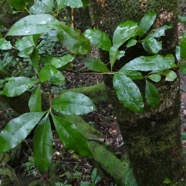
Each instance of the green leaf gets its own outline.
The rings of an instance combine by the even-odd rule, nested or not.
[[[86,38],[90,40],[90,43],[94,45],[98,48],[106,51],[109,51],[111,47],[111,41],[106,33],[103,32],[99,30],[95,29],[89,29],[85,31],[84,34]]]
[[[19,10],[23,10],[25,8],[25,4],[26,2],[30,2],[30,0],[25,0],[27,1],[23,0],[8,0],[8,3],[15,9]]]
[[[51,13],[53,12],[54,4],[54,0],[37,0],[30,8],[29,10],[30,14],[44,14]]]
[[[169,54],[165,56],[158,55],[150,56],[141,56],[134,59],[128,62],[122,69],[123,70],[141,71],[159,71],[169,69],[176,67],[175,60],[174,56],[170,54]]]
[[[186,23],[186,16],[178,16],[179,21],[185,23]]]
[[[136,45],[137,44],[137,40],[135,39],[131,39],[127,42],[126,47],[129,48]]]
[[[74,0],[76,1],[72,0],[62,0],[64,1],[59,4],[62,4],[63,2],[64,5],[69,6],[72,8],[78,8],[87,6],[89,2],[88,0]]]
[[[152,12],[148,12],[150,13],[145,14],[143,18],[141,20],[139,24],[138,32],[137,32],[140,37],[147,33],[149,29],[150,29],[154,22],[156,18],[156,13]]]
[[[84,55],[88,53],[91,49],[90,45],[90,41],[83,35],[81,35],[80,31],[62,23],[55,26],[56,31],[57,30],[59,42],[60,41],[63,45],[65,47],[71,52],[75,54],[79,54]]]
[[[145,97],[147,102],[151,107],[155,109],[156,108],[159,106],[160,102],[160,97],[159,93],[157,89],[153,84],[148,81],[146,81],[145,93]]]
[[[165,80],[168,81],[175,81],[173,80],[177,79],[177,75],[174,71],[170,70],[165,70],[167,71],[163,71],[162,74],[164,74],[166,76]]]
[[[101,60],[93,58],[86,58],[84,61],[85,66],[89,69],[96,72],[109,72],[108,68],[107,68],[106,64],[104,64]]]
[[[63,114],[70,115],[81,115],[86,114],[95,110],[95,106],[92,101],[91,99],[84,95],[80,93],[70,92],[66,92],[64,93],[63,93],[59,96],[53,99],[53,108],[54,110]]]
[[[120,69],[122,70],[117,71],[121,73],[122,73],[130,78],[134,80],[138,80],[143,79],[143,77],[142,73],[141,73],[137,71],[128,71],[127,69],[127,71]]]
[[[16,41],[15,46],[20,52],[19,51],[19,56],[22,57],[26,57],[30,55],[30,53],[31,55],[33,51],[36,46],[34,40],[33,36],[28,36],[24,37]]]
[[[135,36],[137,28],[138,28],[138,23],[134,22],[129,20],[130,21],[126,21],[118,26],[117,27],[115,31],[114,30],[113,39],[113,45],[117,48],[118,48],[122,45],[128,40]]]
[[[124,106],[130,110],[134,111],[135,112],[143,112],[144,108],[144,105],[142,96],[139,89],[135,83],[128,77],[122,73],[120,72],[116,72],[118,73],[115,73],[113,81],[113,85],[116,91],[117,96],[119,100]]]
[[[149,79],[155,82],[160,82],[161,78],[161,75],[157,74],[150,74],[148,77]]]
[[[40,84],[32,93],[32,94],[29,99],[28,105],[30,110],[30,112],[38,112],[42,111],[41,104],[41,93]]]
[[[46,64],[52,65],[56,68],[60,68],[64,66],[70,62],[73,61],[74,58],[75,57],[69,54],[68,54],[66,55],[65,55],[61,57],[45,56],[41,58],[41,62],[45,63]]]
[[[64,83],[65,79],[64,75],[52,65],[47,65],[43,67],[39,73],[39,78],[41,82],[45,82],[48,81],[53,84],[55,85],[59,85]]]
[[[186,59],[186,31],[182,36],[180,43],[180,49],[181,59]]]
[[[10,41],[5,40],[7,39],[1,38],[0,41],[0,50],[7,50],[12,49],[12,45],[11,45]]]
[[[179,66],[179,70],[181,70],[181,71],[185,76],[186,74],[186,64],[183,64]]]
[[[63,118],[52,115],[52,117],[54,124],[56,130],[58,134],[60,139],[65,146],[76,151],[77,152],[81,155],[84,156],[91,156],[91,153],[89,149],[87,141],[84,137],[77,129],[76,125],[65,120]]]
[[[162,43],[161,41],[157,41],[154,37],[147,36],[147,37],[143,39],[142,43],[143,47],[147,53],[148,52],[150,54],[157,54],[161,49],[162,51]]]
[[[155,38],[161,38],[159,37],[165,36],[165,31],[172,28],[172,26],[165,25],[157,29],[152,30],[152,32],[148,35]]]
[[[3,90],[1,93],[1,95],[6,95],[8,97],[14,97],[20,95],[31,88],[35,83],[35,81],[29,78],[25,77],[13,77],[15,78],[10,78],[8,82],[4,85]]]
[[[181,59],[181,55],[180,46],[176,46],[175,50],[175,54],[177,61],[180,61]]]
[[[23,141],[29,134],[32,130],[37,124],[41,119],[45,113],[43,112],[29,112],[31,113],[26,113],[10,121],[6,124],[5,129],[2,130],[0,134],[0,152],[5,152],[15,147]]]
[[[109,55],[111,67],[111,72],[114,64],[115,64],[116,60],[118,60],[125,55],[125,52],[123,51],[119,51],[117,47],[113,46],[110,48]]]
[[[52,15],[46,14],[40,14],[38,15],[29,15],[23,18],[18,21],[12,26],[7,34],[9,36],[21,36],[28,35],[39,34],[44,33],[50,31],[53,27],[53,25],[58,24],[58,20],[54,17]]]
[[[36,166],[38,167],[41,172],[45,172],[48,168],[50,164],[52,158],[53,152],[53,139],[51,127],[50,120],[48,114],[39,122],[39,123],[34,131],[33,141],[33,145],[34,153],[33,153]]]

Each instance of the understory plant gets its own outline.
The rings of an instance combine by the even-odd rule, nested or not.
[[[36,165],[41,172],[46,172],[50,165],[53,153],[53,131],[55,131],[61,141],[65,146],[74,150],[82,156],[95,159],[117,182],[121,182],[127,185],[130,181],[135,185],[136,183],[133,177],[129,180],[125,179],[128,173],[132,174],[126,160],[120,160],[99,141],[101,134],[82,119],[81,115],[87,114],[96,110],[96,104],[82,91],[65,89],[65,72],[73,72],[72,62],[78,56],[84,56],[83,64],[94,74],[107,74],[113,76],[113,85],[119,100],[124,107],[135,112],[144,112],[144,102],[154,109],[158,107],[160,102],[160,96],[156,84],[162,81],[174,81],[177,77],[176,71],[178,68],[174,54],[161,55],[162,46],[161,37],[165,36],[167,30],[173,28],[169,25],[165,25],[159,28],[151,29],[156,19],[156,13],[152,12],[146,13],[139,23],[131,20],[126,21],[117,26],[113,34],[112,39],[105,33],[97,29],[87,29],[83,33],[56,18],[56,14],[66,6],[73,8],[77,8],[89,5],[87,1],[46,1],[35,1],[28,11],[30,15],[22,18],[11,27],[6,34],[0,36],[0,50],[5,53],[4,57],[1,61],[0,71],[3,74],[0,85],[1,89],[0,95],[8,97],[16,97],[28,92],[29,96],[28,104],[29,112],[24,113],[8,122],[0,134],[0,152],[7,152],[21,143],[33,130],[33,156]],[[143,49],[146,55],[135,58],[125,64],[125,52],[136,45],[140,45]],[[94,58],[88,58],[87,55],[91,50],[93,46],[107,52],[109,57],[108,61],[104,61]],[[185,47],[186,49],[186,36],[185,33],[177,50],[177,56],[181,56],[182,59],[186,58]],[[48,48],[47,42],[52,43],[57,43],[63,51],[60,55],[51,53]],[[23,1],[19,6],[12,1],[8,1],[15,9],[24,8],[31,1]],[[136,82],[140,81],[146,81],[144,98]],[[12,61],[19,70],[9,75],[11,69],[7,70]],[[123,62],[119,71],[114,71],[114,66],[120,58]],[[179,66],[184,72],[186,68],[184,64]],[[125,173],[121,170],[125,167],[127,171]],[[59,91],[56,92],[56,86]]]

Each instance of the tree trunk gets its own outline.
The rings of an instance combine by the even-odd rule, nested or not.
[[[139,186],[161,186],[165,180],[169,180],[173,183],[178,183],[178,185],[185,185],[185,174],[184,159],[182,153],[182,148],[180,134],[180,124],[179,117],[180,103],[179,80],[170,83],[163,81],[157,84],[161,97],[161,102],[159,107],[155,110],[149,108],[145,105],[145,112],[140,114],[132,112],[126,109],[119,103],[112,85],[112,76],[105,76],[105,83],[107,87],[108,94],[113,105],[118,122],[120,130],[127,148],[133,171]],[[166,32],[166,37],[163,38],[163,50],[161,54],[173,53],[174,51],[177,40],[177,14],[178,0],[166,0],[162,1],[154,0],[144,0],[140,1],[132,0],[95,0],[91,2],[91,12],[95,26],[101,30],[105,31],[111,37],[116,26],[125,21],[130,19],[138,22],[147,11],[155,11],[157,14],[157,19],[154,27],[159,27],[166,24],[173,25],[173,29]],[[134,48],[126,53],[125,57],[120,60],[118,64],[120,64],[124,65],[128,61],[144,54],[140,48]],[[108,55],[104,51],[101,55],[102,60],[108,60]],[[144,93],[144,82],[139,82],[140,89],[143,95]],[[115,69],[116,70],[121,67],[121,65],[117,65]]]

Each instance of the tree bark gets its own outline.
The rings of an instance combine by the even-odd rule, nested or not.
[[[179,116],[180,102],[179,79],[171,83],[163,81],[157,84],[161,97],[161,102],[159,107],[155,110],[149,108],[145,105],[145,112],[140,114],[132,112],[126,109],[119,103],[112,85],[112,76],[105,76],[105,84],[106,84],[109,97],[113,105],[121,133],[123,137],[129,156],[132,165],[133,171],[139,186],[161,186],[166,179],[170,179],[172,183],[177,183],[180,185],[185,185],[185,168],[180,135],[180,125]],[[166,37],[163,38],[163,50],[161,54],[173,53],[177,42],[177,30],[178,0],[167,0],[163,1],[153,0],[144,0],[140,1],[132,0],[95,0],[91,2],[91,12],[94,25],[101,30],[106,32],[111,37],[117,25],[125,21],[130,19],[138,22],[147,11],[155,11],[157,14],[157,19],[155,23],[155,27],[159,27],[166,24],[174,26],[172,27],[174,28],[166,32]],[[127,52],[124,58],[121,59],[116,65],[115,70],[117,70],[127,62],[134,58],[145,54],[140,47],[137,46]],[[144,82],[139,82],[140,89],[144,97]],[[108,60],[108,54],[104,52],[101,55],[102,60]]]

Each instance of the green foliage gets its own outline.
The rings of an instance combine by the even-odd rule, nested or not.
[[[92,157],[120,183],[125,184],[131,183],[135,186],[135,181],[129,168],[128,164],[124,164],[111,152],[103,145],[96,142],[100,135],[78,115],[90,113],[96,109],[95,105],[90,98],[81,93],[69,91],[64,91],[58,95],[54,94],[53,90],[53,86],[62,87],[65,82],[64,70],[74,70],[69,66],[76,56],[83,56],[88,54],[91,50],[92,45],[108,53],[109,58],[108,61],[102,61],[98,59],[90,58],[84,58],[84,64],[88,69],[97,73],[113,75],[113,84],[119,101],[128,109],[135,112],[144,112],[146,103],[153,108],[158,108],[160,101],[160,96],[156,87],[153,83],[158,83],[164,77],[166,81],[173,81],[178,77],[173,69],[177,68],[173,54],[168,54],[164,56],[159,54],[163,47],[161,41],[161,37],[165,35],[166,30],[172,27],[165,25],[157,29],[150,30],[156,18],[156,14],[151,12],[144,15],[139,23],[129,20],[117,26],[113,34],[112,39],[105,33],[96,29],[89,29],[82,33],[78,30],[57,19],[55,15],[65,6],[76,8],[87,6],[89,2],[88,0],[69,1],[59,0],[54,1],[44,0],[40,1],[36,0],[28,11],[32,14],[21,19],[14,24],[7,33],[5,37],[1,36],[0,41],[0,50],[3,51],[7,50],[14,51],[16,56],[9,59],[9,53],[3,61],[7,60],[12,64],[12,58],[18,60],[27,61],[32,73],[27,76],[17,74],[12,76],[7,74],[2,65],[0,71],[5,77],[1,82],[1,95],[9,97],[15,97],[27,92],[31,93],[28,103],[30,112],[22,115],[10,121],[0,133],[0,152],[4,152],[13,148],[19,144],[34,130],[33,141],[33,147],[34,151],[33,155],[35,163],[41,172],[46,172],[52,160],[53,148],[52,143],[53,139],[51,126],[54,125],[54,129],[65,146],[74,150],[82,156]],[[148,55],[146,56],[139,56],[125,64],[125,56],[128,49],[136,46],[140,45]],[[49,46],[47,43],[58,42],[59,46],[64,50],[62,54],[53,54],[43,47]],[[17,3],[9,1],[14,9],[25,9],[30,0]],[[94,185],[98,183],[100,178],[97,174],[97,170],[94,169],[91,176],[92,183],[86,183],[89,185]],[[140,90],[136,83],[136,80],[146,82],[145,91],[145,95],[142,95]],[[49,106],[43,110],[42,105],[42,100],[44,90],[48,96],[48,100]],[[185,34],[180,43],[181,58],[185,58]],[[119,70],[115,71],[117,63],[124,64]],[[128,170],[129,179],[128,181],[122,169]],[[10,42],[7,36],[11,36],[15,38],[16,42]]]

